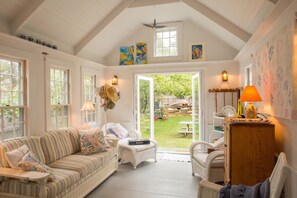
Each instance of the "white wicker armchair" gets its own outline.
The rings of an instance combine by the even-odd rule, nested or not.
[[[271,175],[269,179],[270,183],[270,198],[279,198],[284,185],[284,183],[289,171],[289,167],[287,163],[286,156],[284,153],[280,153],[278,160]],[[218,198],[220,190],[223,186],[218,185],[214,183],[207,181],[203,180],[199,183],[198,190],[198,198]]]
[[[196,172],[202,179],[215,182],[224,180],[224,150],[223,152],[224,144],[224,138],[222,137],[214,143],[208,143],[203,141],[193,142],[191,145],[190,150],[190,154],[192,166],[192,172],[193,176]],[[210,149],[208,148],[216,150],[208,154],[207,149]]]

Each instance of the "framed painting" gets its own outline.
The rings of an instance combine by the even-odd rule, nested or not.
[[[120,65],[130,65],[134,64],[134,46],[123,46],[125,47],[120,47]]]
[[[206,60],[205,56],[206,58],[206,53],[205,44],[203,43],[190,43],[190,48],[189,52],[190,58],[189,56],[190,61],[204,61]]]
[[[140,42],[136,43],[136,64],[146,64],[148,63],[147,58],[147,43],[145,42]]]

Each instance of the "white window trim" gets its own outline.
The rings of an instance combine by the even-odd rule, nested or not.
[[[22,81],[23,94],[22,96],[23,100],[22,103],[24,103],[20,106],[2,106],[0,107],[0,111],[2,111],[5,109],[9,108],[13,109],[14,112],[16,108],[23,108],[23,113],[24,117],[23,118],[23,122],[19,122],[24,124],[24,129],[23,127],[24,132],[24,136],[27,136],[28,134],[28,117],[27,98],[28,94],[27,93],[28,88],[27,85],[27,79],[28,73],[27,69],[28,61],[20,58],[17,58],[4,55],[0,55],[0,59],[3,59],[11,61],[21,62],[22,66],[21,70],[22,70],[23,75],[22,76],[23,80]],[[4,117],[0,117],[1,120],[2,118],[2,123],[4,123],[3,118]],[[18,137],[16,136],[15,135],[15,129],[13,129],[14,131],[14,137]],[[17,124],[14,120],[13,125]],[[3,141],[0,137],[0,142]],[[0,127],[4,127],[4,125],[0,126]],[[15,120],[15,115],[14,118]],[[0,136],[1,138],[1,133]]]
[[[95,77],[95,89],[97,86],[97,76],[96,71],[94,71],[90,69],[86,68],[82,68],[81,71],[81,91],[82,89],[81,94],[81,107],[83,106],[84,102],[84,92],[85,94],[84,85],[84,76],[87,75],[91,75]],[[95,115],[95,122],[98,123],[98,101],[97,103],[98,98],[96,96],[95,101],[95,113],[94,111]],[[86,112],[81,112],[81,122],[84,123],[85,123],[85,119],[84,119],[86,114],[84,113]]]
[[[68,120],[68,124],[70,128],[72,125],[72,74],[70,64],[65,62],[49,58],[48,57],[46,64],[46,74],[45,78],[46,90],[46,131],[50,129],[52,129],[51,126],[51,101],[50,82],[50,69],[52,68],[56,68],[66,70],[68,70],[68,78],[69,76],[68,83],[69,96],[68,101],[69,99],[68,107],[69,105],[68,114],[69,112]]]
[[[167,27],[176,27],[177,29],[177,47],[178,55],[176,56],[168,56],[156,57],[154,56],[155,44],[155,32],[154,30],[150,28],[149,31],[149,38],[148,42],[149,46],[151,46],[150,50],[148,50],[148,58],[151,63],[158,62],[165,62],[172,61],[170,62],[178,61],[182,61],[183,59],[184,44],[183,41],[183,22],[177,22],[173,23],[163,23],[159,25],[164,25]]]
[[[249,81],[252,81],[249,83],[252,83],[249,85],[253,85],[253,80],[252,80],[253,78],[252,74],[253,76],[252,69],[252,64],[251,64],[249,65],[244,68],[244,85],[247,86]],[[248,70],[249,72],[250,79],[248,79]]]

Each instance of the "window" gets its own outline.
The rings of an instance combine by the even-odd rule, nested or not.
[[[251,65],[250,65],[246,67],[245,70],[245,86],[249,86],[252,85],[252,69]]]
[[[25,66],[24,61],[7,58],[0,57],[0,126],[0,140],[23,136],[25,135],[25,99],[24,97],[26,88],[24,83],[25,77]]]
[[[55,68],[51,68],[50,71],[50,102],[51,108],[50,113],[51,123],[51,127],[52,129],[64,127],[68,127],[69,125],[69,107],[70,109],[69,100],[69,72],[67,69]]]
[[[93,104],[96,110],[96,97],[95,93],[96,83],[96,75],[90,74],[84,74],[84,93],[83,97],[84,101],[83,102],[86,100],[90,100],[93,101]],[[95,111],[88,111],[88,122],[95,122],[96,120]],[[84,117],[84,122],[86,122],[86,116],[82,116]]]
[[[154,57],[173,56],[178,56],[178,41],[177,36],[178,32],[177,31],[177,27],[166,27],[168,28],[157,29],[155,32],[154,45]]]

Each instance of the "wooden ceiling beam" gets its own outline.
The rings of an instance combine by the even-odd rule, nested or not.
[[[180,0],[184,3],[203,15],[222,27],[240,39],[245,42],[246,42],[250,39],[251,35],[252,34],[250,34],[231,22],[222,16],[212,10],[203,4],[198,1],[194,0]]]
[[[155,5],[168,4],[173,3],[180,2],[180,0],[136,0],[128,7],[131,8],[140,7],[151,6]]]
[[[274,4],[275,4],[280,0],[267,0]]]
[[[79,43],[75,45],[74,50],[74,54],[77,55],[96,37],[101,31],[117,17],[118,17],[121,12],[130,6],[130,4],[134,2],[134,0],[125,0],[107,15],[102,21],[97,24],[94,29],[82,39]]]
[[[23,9],[20,13],[14,20],[11,25],[10,29],[12,34],[16,34],[33,16],[41,6],[43,3],[44,5],[45,0],[32,0],[34,1],[30,1],[30,3],[28,3],[27,7]]]

